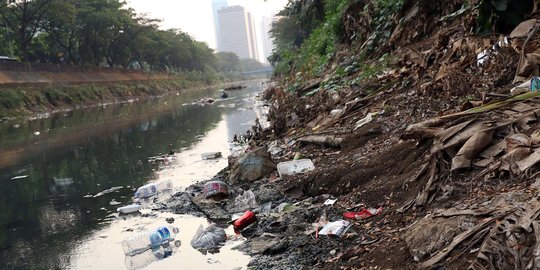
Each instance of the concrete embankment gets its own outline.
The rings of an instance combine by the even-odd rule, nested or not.
[[[144,81],[154,79],[167,79],[167,74],[153,74],[140,71],[114,68],[92,67],[83,66],[61,65],[34,63],[0,62],[0,87],[53,85],[56,84],[85,84],[92,83],[92,84],[133,81]]]
[[[57,65],[33,63],[0,62],[0,118],[19,116],[67,109],[83,106],[91,106],[103,103],[118,102],[127,99],[162,95],[169,92],[208,84],[200,79],[191,79],[181,75],[176,76],[159,73],[147,73],[139,71],[113,68],[89,67],[66,65]]]

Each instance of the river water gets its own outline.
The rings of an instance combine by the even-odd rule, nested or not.
[[[189,242],[199,226],[208,226],[207,219],[145,210],[142,215],[117,217],[116,208],[129,203],[136,188],[150,181],[168,179],[173,181],[175,191],[180,191],[197,181],[209,179],[226,166],[230,143],[235,134],[245,133],[257,118],[263,118],[264,108],[255,98],[265,85],[254,81],[245,90],[231,91],[228,99],[218,99],[218,89],[203,89],[186,91],[164,97],[82,109],[30,121],[0,123],[0,254],[1,268],[14,269],[125,269],[125,258],[121,245],[123,239],[138,232],[166,224],[165,219],[171,217],[175,219],[173,225],[181,228],[178,237],[183,243],[171,257],[150,264],[147,269],[245,269],[250,257],[232,249],[243,239],[232,239],[216,254],[204,254],[191,248]],[[175,154],[170,162],[157,164],[148,161],[148,157],[165,154],[172,150]],[[224,159],[202,161],[200,154],[209,151],[222,151]],[[205,97],[214,97],[216,102],[211,104],[196,102]],[[111,188],[116,191],[99,196],[100,193]],[[229,227],[227,233],[234,235]]]

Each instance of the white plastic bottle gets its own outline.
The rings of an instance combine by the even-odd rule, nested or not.
[[[126,255],[131,255],[138,254],[144,252],[149,249],[157,249],[163,244],[173,240],[180,230],[176,227],[170,226],[163,226],[151,231],[147,231],[133,236],[124,240],[122,243],[123,250]]]

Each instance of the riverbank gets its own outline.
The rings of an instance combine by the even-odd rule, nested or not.
[[[201,200],[203,182],[177,194],[167,210],[181,213],[188,211],[201,213],[215,222],[233,217],[241,194],[253,190],[257,204],[242,208],[254,210],[259,220],[243,231],[246,243],[238,248],[253,256],[248,269],[510,269],[516,266],[534,266],[540,240],[537,236],[540,229],[540,203],[537,195],[540,190],[540,142],[539,93],[533,86],[519,87],[513,81],[537,80],[538,61],[532,60],[540,45],[525,40],[537,40],[539,33],[534,29],[535,20],[525,22],[513,31],[527,34],[512,34],[516,39],[507,44],[498,43],[509,36],[486,37],[471,34],[464,24],[475,14],[454,17],[453,24],[414,32],[421,25],[409,19],[419,16],[408,16],[392,36],[391,56],[367,59],[360,64],[345,49],[323,75],[315,76],[299,72],[266,91],[264,96],[268,100],[270,127],[253,138],[245,155],[252,155],[256,145],[272,155],[271,163],[290,161],[299,156],[313,161],[314,170],[281,177],[274,167],[254,179],[241,181],[235,171],[237,165],[232,158],[229,167],[214,179],[228,183],[231,191],[228,199],[215,201]],[[426,18],[435,18],[428,7],[413,4],[401,14],[420,14]],[[347,223],[346,229],[332,236],[323,235],[320,230],[333,222]],[[424,34],[418,39],[400,35],[412,32]],[[440,9],[441,23],[450,12]],[[534,62],[528,64],[524,55]]]
[[[121,102],[133,99],[138,99],[159,96],[169,93],[178,93],[187,89],[205,87],[209,87],[215,83],[208,84],[207,82],[174,77],[170,79],[139,81],[126,82],[102,83],[38,86],[31,85],[7,87],[0,89],[0,119],[8,119],[14,117],[20,117],[66,110],[71,110],[84,107],[115,103]],[[236,82],[222,83],[225,87],[229,85],[239,85],[246,84],[247,81]]]

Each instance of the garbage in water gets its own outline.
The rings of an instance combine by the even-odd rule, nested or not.
[[[202,225],[199,227],[196,233],[193,237],[191,241],[191,246],[196,249],[201,250],[214,250],[219,248],[221,244],[225,242],[227,238],[224,228],[217,227],[214,223],[208,227],[204,230]]]
[[[142,199],[154,196],[155,195],[160,192],[163,192],[172,189],[173,185],[171,180],[166,179],[160,181],[147,184],[138,188],[134,195],[134,197],[138,199]]]
[[[368,209],[364,209],[358,212],[347,212],[343,213],[343,217],[347,219],[359,220],[364,219],[370,218],[370,217],[378,215],[383,212],[383,208],[381,207],[376,209],[374,208]]]
[[[181,245],[181,241],[177,240],[173,242],[167,242],[161,245],[155,249],[149,249],[141,253],[130,256],[129,255],[125,257],[124,263],[127,269],[141,269],[146,267],[152,263],[156,261],[164,259],[171,256]]]
[[[11,178],[11,180],[15,180],[24,179],[28,177],[28,175],[23,175],[19,176],[16,176]]]
[[[157,188],[155,184],[154,183],[150,183],[143,186],[139,187],[134,195],[135,198],[145,198],[153,196],[157,193]]]
[[[119,190],[123,188],[123,186],[115,186],[117,187],[112,187],[108,189],[102,191],[92,196],[94,198],[102,196],[106,194],[107,194],[118,191]]]
[[[121,203],[117,201],[114,199],[112,199],[109,203],[109,205],[113,206],[121,204]]]
[[[173,184],[171,180],[167,179],[163,179],[165,180],[161,180],[155,183],[158,192],[162,192],[167,190],[171,190],[173,188]]]
[[[143,232],[135,235],[123,240],[122,245],[125,254],[130,256],[132,255],[139,254],[149,249],[157,249],[163,244],[173,240],[180,230],[176,227],[168,225],[169,226],[163,226],[156,229]]]
[[[140,210],[141,206],[138,204],[132,204],[130,205],[129,205],[117,208],[117,212],[118,212],[121,214],[127,214],[137,212]]]
[[[301,173],[305,173],[305,172],[314,170],[315,168],[314,164],[313,163],[310,159],[302,159],[300,160],[295,160],[278,163],[277,168],[280,177],[288,175],[293,175]]]
[[[227,184],[221,181],[210,181],[206,183],[205,184],[203,188],[203,194],[205,198],[214,197],[228,197],[228,188]]]
[[[257,219],[254,213],[254,212],[248,210],[239,218],[233,222],[233,225],[236,232],[237,230],[237,232],[242,230],[256,221]]]
[[[221,157],[222,155],[222,153],[220,152],[208,152],[206,153],[202,153],[201,156],[203,160],[216,159]]]
[[[159,163],[159,162],[167,164],[168,163],[172,162],[175,158],[173,155],[159,155],[161,156],[157,156],[149,157],[148,160],[151,163]]]
[[[318,233],[318,235],[334,235],[340,237],[346,233],[347,231],[352,225],[349,221],[343,220],[338,220],[338,221],[327,223]]]

